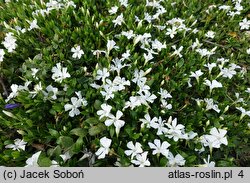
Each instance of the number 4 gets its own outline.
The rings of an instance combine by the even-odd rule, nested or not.
[[[241,170],[238,175],[239,176],[242,178],[244,177],[243,170]]]

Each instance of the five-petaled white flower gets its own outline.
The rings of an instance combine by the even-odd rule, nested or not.
[[[5,146],[5,148],[9,148],[13,150],[19,150],[17,151],[24,150],[25,150],[25,145],[28,143],[23,140],[19,139],[15,139],[14,142],[14,144],[9,144]]]
[[[101,110],[99,110],[97,111],[97,115],[101,116],[98,118],[101,119],[104,117],[108,117],[111,116],[110,112],[112,108],[113,107],[107,104],[102,104],[101,106]]]
[[[73,52],[73,53],[72,57],[75,58],[76,58],[80,59],[83,54],[84,54],[83,49],[82,51],[79,45],[77,47],[73,47],[71,48],[71,52]]]
[[[208,38],[212,38],[212,40],[215,36],[215,32],[211,31],[209,31],[204,35]]]
[[[65,104],[64,109],[65,107],[65,111],[69,111],[70,109],[69,115],[70,117],[74,117],[75,115],[79,115],[80,113],[79,109],[78,108],[82,106],[81,100],[77,99],[79,98],[73,97],[71,99],[71,103],[73,104]]]
[[[47,92],[43,91],[43,94],[47,97],[51,96],[50,97],[51,99],[56,100],[57,98],[57,96],[56,96],[58,93],[58,88],[54,87],[50,85],[46,87]]]
[[[62,63],[57,63],[55,68],[54,66],[52,69],[53,76],[52,74],[52,79],[55,80],[55,81],[60,83],[65,79],[70,77],[70,75],[67,71],[67,68],[66,67],[62,67],[61,64]]]
[[[149,114],[148,113],[144,115],[144,119],[140,119],[138,120],[142,122],[141,127],[141,128],[145,128],[143,127],[146,126],[146,128],[150,128],[151,123],[153,123],[157,122],[157,118],[155,116],[152,120]]]
[[[239,23],[240,27],[241,30],[245,29],[249,29],[250,25],[250,20],[247,20],[247,18],[244,18],[242,22]]]
[[[41,151],[39,151],[33,155],[31,156],[33,157],[28,158],[26,161],[26,166],[24,167],[39,167],[38,162],[39,157],[41,153]]]
[[[102,159],[106,157],[104,156],[107,155],[109,153],[110,147],[112,140],[105,137],[101,138],[100,141],[101,146],[97,151],[95,154],[98,156],[98,159]]]
[[[115,47],[116,43],[114,40],[108,40],[107,45],[107,50],[106,54],[109,55],[110,51],[114,48],[114,49],[118,49],[120,47],[116,46]]]
[[[242,119],[245,115],[246,117],[246,115],[250,117],[250,111],[248,111],[241,107],[236,107],[236,110],[237,108],[240,112],[241,110],[242,115],[241,113],[240,119]]]
[[[171,39],[173,39],[175,35],[176,33],[177,35],[177,29],[174,25],[172,28],[173,29],[168,28],[166,34],[167,35],[169,35]]]
[[[148,151],[144,152],[141,154],[137,154],[136,156],[136,160],[132,160],[131,162],[136,165],[140,165],[138,166],[141,167],[150,166],[150,162],[147,157],[148,152],[146,152]]]
[[[168,130],[168,129],[164,127],[166,121],[164,119],[163,121],[161,117],[160,116],[156,122],[151,121],[151,124],[150,124],[152,128],[157,129],[157,135],[161,135],[166,133]]]
[[[176,117],[173,121],[172,118],[172,117],[169,118],[169,122],[165,124],[167,125],[166,126],[169,128],[166,133],[167,133],[166,136],[170,138],[172,138],[175,140],[173,141],[178,141],[180,137],[181,138],[186,138],[186,135],[184,134],[183,133],[185,126],[181,124],[178,124],[177,126],[177,121]]]
[[[171,55],[171,56],[178,55],[181,59],[182,55],[180,52],[183,50],[183,46],[182,46],[177,49],[175,44],[174,46],[173,44],[172,48],[175,50]]]
[[[115,6],[111,7],[111,9],[109,11],[110,15],[115,14],[117,13],[118,7],[116,6]]]
[[[29,26],[28,31],[32,30],[33,29],[39,29],[39,26],[37,24],[37,19],[33,19],[35,20],[29,21],[27,20],[30,25],[30,28]]]
[[[169,152],[168,147],[171,145],[166,141],[165,140],[162,144],[161,141],[159,139],[155,139],[154,142],[154,143],[149,142],[148,144],[151,149],[154,149],[152,153],[153,155],[158,154],[156,155],[160,154],[165,155],[163,156],[167,157]]]
[[[201,138],[201,142],[202,142],[204,146],[209,146],[210,150],[213,148],[220,148],[220,146],[221,144],[228,145],[228,142],[226,137],[225,136],[227,132],[227,130],[222,129],[218,129],[214,127],[210,130],[210,134],[212,135],[203,135]]]
[[[178,153],[175,157],[170,151],[168,154],[168,166],[172,167],[176,167],[185,165],[185,159],[179,154]]]
[[[14,51],[17,45],[16,42],[16,38],[14,37],[12,32],[8,32],[10,33],[7,33],[5,39],[4,37],[4,41],[2,43],[9,53]]]
[[[143,151],[141,147],[142,145],[138,142],[135,143],[135,146],[132,141],[131,141],[127,143],[127,147],[131,150],[125,150],[125,154],[128,156],[132,155],[131,156],[131,159],[135,158],[133,157],[136,156],[138,154],[142,153]]]
[[[106,119],[105,124],[107,126],[112,126],[110,125],[114,124],[116,133],[118,135],[120,131],[120,128],[124,126],[125,122],[124,120],[120,120],[121,116],[122,118],[123,113],[119,110],[116,112],[116,116],[112,115],[112,114],[108,116],[108,119]]]
[[[212,83],[211,81],[206,79],[204,83],[205,85],[209,86],[210,90],[210,94],[214,88],[222,88],[222,84],[219,82],[215,80],[212,80]]]
[[[197,81],[199,84],[199,77],[203,75],[203,72],[200,70],[196,70],[198,71],[192,72],[191,73],[190,77],[194,77]]]

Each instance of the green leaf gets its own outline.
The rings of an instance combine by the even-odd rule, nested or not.
[[[50,159],[46,157],[44,157],[40,156],[42,157],[38,159],[38,165],[41,167],[50,167],[52,164]]]
[[[74,143],[72,138],[70,137],[64,136],[60,136],[58,140],[57,139],[57,144],[61,145],[63,148],[67,148],[71,147]]]
[[[85,129],[81,128],[74,128],[76,129],[72,129],[70,132],[70,134],[75,135],[81,137],[85,137],[87,134],[88,133]]]
[[[92,126],[89,130],[89,135],[94,136],[100,133],[106,129],[106,126],[103,124],[101,123],[96,126]]]
[[[10,154],[12,155],[14,159],[18,158],[20,156],[20,152],[19,151],[15,151]]]
[[[50,132],[51,136],[58,138],[59,136],[59,135],[58,131],[57,131],[53,129],[49,129],[49,134]]]
[[[160,166],[162,167],[166,167],[168,162],[167,158],[165,157],[164,157],[160,159]]]
[[[96,118],[92,117],[87,119],[83,122],[90,124],[90,125],[94,125],[99,123],[99,120]]]

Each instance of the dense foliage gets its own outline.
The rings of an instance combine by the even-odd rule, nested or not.
[[[48,1],[14,0],[0,0],[0,157],[0,166],[250,166],[250,46],[250,2],[246,0],[125,0],[52,0]]]

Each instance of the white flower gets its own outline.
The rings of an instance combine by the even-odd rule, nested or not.
[[[14,34],[10,32],[8,33],[7,33],[5,38],[3,42],[2,43],[6,49],[7,49],[9,53],[14,51],[17,45],[16,42],[16,38],[12,35]]]
[[[128,5],[128,0],[119,0],[119,1],[121,5],[122,6],[127,7]]]
[[[72,157],[73,156],[71,156],[69,151],[65,152],[65,153],[60,155],[60,156],[63,160],[65,162]]]
[[[135,69],[134,74],[134,79],[133,77],[132,82],[136,83],[138,85],[142,84],[140,83],[145,83],[147,79],[147,78],[143,76],[145,76],[145,72],[142,70],[138,71],[138,69]]]
[[[182,55],[180,52],[183,50],[183,46],[181,46],[181,47],[177,49],[175,44],[174,46],[173,44],[172,48],[175,50],[171,55],[171,56],[178,55],[181,59]]]
[[[80,59],[83,54],[84,54],[83,50],[81,50],[80,46],[76,46],[78,47],[73,47],[71,48],[71,52],[73,52],[73,53],[72,57],[75,58],[76,58]]]
[[[203,75],[203,72],[200,70],[196,70],[198,71],[192,72],[191,73],[190,77],[194,77],[197,81],[198,83],[199,81],[199,77]]]
[[[172,97],[171,95],[167,90],[160,88],[160,92],[157,93],[161,95],[161,99],[173,98]]]
[[[122,14],[118,16],[117,17],[116,19],[111,22],[113,22],[115,27],[118,25],[122,25],[120,24],[124,23],[124,21],[123,14]]]
[[[172,104],[169,104],[166,100],[162,99],[161,100],[161,107],[165,109],[169,109],[167,110],[172,109]]]
[[[240,110],[242,114],[241,113],[240,119],[242,119],[245,115],[246,117],[246,115],[250,117],[250,111],[246,111],[244,108],[240,107],[236,107],[236,109]]]
[[[98,59],[100,55],[102,53],[107,53],[105,51],[101,50],[92,50],[93,55],[97,56]]]
[[[172,28],[173,29],[168,28],[166,34],[167,35],[169,35],[172,40],[174,37],[177,33],[177,29],[174,25]]]
[[[52,79],[55,80],[55,81],[60,83],[65,79],[70,77],[70,75],[67,71],[67,68],[65,67],[62,68],[61,63],[57,63],[55,68],[54,66],[52,69],[53,76],[52,74]]]
[[[97,115],[101,116],[98,118],[101,119],[104,117],[109,117],[111,115],[110,112],[112,108],[111,106],[106,104],[102,104],[101,107],[102,109],[97,111]]]
[[[206,111],[210,110],[211,109],[215,110],[218,114],[220,112],[220,108],[219,110],[218,105],[214,104],[214,103],[213,99],[211,99],[205,98],[204,100],[206,103]]]
[[[9,144],[4,147],[7,148],[11,148],[12,150],[16,150],[20,151],[21,150],[25,151],[25,145],[28,143],[20,139],[15,139],[14,142],[14,144]]]
[[[213,39],[215,35],[215,32],[211,31],[209,31],[204,35],[208,38],[212,38]]]
[[[39,26],[37,25],[37,21],[35,18],[33,21],[29,21],[27,20],[30,25],[30,28],[29,26],[28,31],[32,30],[33,29],[39,29]]]
[[[5,101],[6,102],[7,102],[11,99],[16,97],[17,96],[19,92],[18,93],[19,87],[19,86],[15,84],[12,84],[11,87],[10,86],[12,92],[10,93],[8,97]]]
[[[210,75],[212,70],[212,69],[217,66],[216,63],[210,63],[212,64],[209,63],[204,65],[204,66],[208,68],[209,72]]]
[[[122,63],[124,61],[121,59],[116,58],[111,61],[115,64],[113,64],[111,66],[111,71],[116,71],[118,75],[119,77],[120,75],[120,70],[125,67],[130,65],[126,64],[123,65]]]
[[[162,119],[160,116],[156,122],[152,121],[150,125],[151,125],[152,128],[157,129],[157,135],[161,135],[166,133],[168,130],[168,129],[164,127],[165,123],[165,120],[162,120]]]
[[[175,167],[181,166],[185,165],[185,159],[179,154],[177,154],[174,158],[174,156],[170,151],[168,154],[168,166]]]
[[[222,58],[218,58],[220,59],[216,59],[218,60],[216,61],[221,63],[220,66],[221,67],[223,67],[225,63],[229,62],[229,59]]]
[[[140,95],[141,104],[142,102],[144,105],[148,105],[147,102],[151,103],[155,102],[153,101],[157,98],[154,94],[150,95],[152,94],[147,90],[143,91],[144,92],[140,91],[138,92]]]
[[[202,160],[206,163],[205,164],[199,165],[197,166],[202,167],[215,167],[215,162],[213,161],[210,162],[210,155],[208,155],[208,159],[207,160],[205,159]]]
[[[250,48],[249,48],[246,50],[247,54],[249,54],[250,56]],[[1,55],[1,54],[0,53],[0,55]]]
[[[104,96],[106,101],[110,99],[114,98],[114,92],[113,94],[114,90],[114,86],[112,85],[107,84],[103,86],[104,91],[99,92]],[[111,82],[110,79],[109,81]]]
[[[218,129],[214,127],[210,130],[210,134],[217,138],[218,142],[221,144],[228,145],[228,142],[226,137],[223,137],[226,135],[227,131],[227,130],[222,129]]]
[[[97,71],[97,75],[95,79],[97,80],[102,79],[102,82],[105,82],[105,79],[110,76],[110,73],[109,73],[107,68],[103,68],[102,70],[98,69]]]
[[[40,69],[35,68],[31,68],[32,73],[30,74],[34,77],[32,78],[38,79],[38,77],[36,75],[39,70]]]
[[[184,136],[182,132],[184,131],[185,126],[180,124],[177,125],[177,120],[176,118],[173,120],[168,120],[172,123],[170,124],[171,123],[166,123],[166,126],[170,129],[166,131],[167,135],[166,136],[170,138],[172,138],[175,140],[173,141],[178,141],[180,137],[181,138],[184,138]]]
[[[57,98],[57,96],[56,96],[58,93],[58,88],[54,87],[50,85],[46,87],[47,92],[43,91],[43,93],[47,98],[49,95],[51,96],[50,97],[52,98],[50,99],[56,100]],[[51,95],[50,94],[50,93],[52,94],[54,95]]]
[[[166,48],[166,44],[165,43],[163,44],[157,39],[155,39],[152,43],[152,49],[157,49],[158,53],[159,52],[163,49]]]
[[[79,115],[80,113],[80,112],[78,108],[82,106],[80,105],[82,105],[80,100],[78,98],[74,97],[71,98],[71,103],[73,104],[66,104],[64,105],[65,111],[69,111],[70,109],[69,115],[70,117],[74,117],[75,115]]]
[[[51,162],[51,166],[49,167],[60,167],[59,163],[57,161],[53,160]]]
[[[205,85],[209,86],[210,90],[210,94],[214,88],[222,88],[223,87],[221,83],[215,80],[212,80],[212,82],[206,79],[204,83]]]
[[[125,154],[128,156],[132,155],[131,156],[131,159],[135,158],[133,157],[136,156],[138,154],[142,153],[143,151],[141,147],[141,144],[138,142],[135,143],[135,146],[132,141],[131,141],[127,143],[127,147],[131,150],[125,150]]]
[[[219,69],[221,70],[221,72],[220,74],[222,74],[222,78],[223,77],[231,79],[235,74],[236,76],[236,72],[231,66],[228,70],[228,68],[223,68]]]
[[[133,32],[133,30],[128,30],[130,31],[122,31],[121,34],[122,35],[126,37],[128,39],[130,39],[134,37],[135,35]]]
[[[104,156],[108,154],[110,149],[109,148],[111,144],[112,140],[105,137],[101,138],[100,141],[101,146],[97,151],[95,154],[98,156],[98,159],[102,159],[106,157]]]
[[[120,91],[125,89],[125,86],[130,86],[130,81],[129,80],[125,80],[124,76],[123,78],[122,78],[118,76],[117,75],[113,81],[114,86],[115,84],[115,89],[116,91]]]
[[[210,130],[210,134],[212,135],[203,135],[201,138],[201,142],[202,142],[204,146],[209,146],[210,150],[213,148],[220,148],[220,146],[221,144],[228,145],[228,142],[226,137],[223,137],[226,135],[227,131],[223,129],[217,129],[214,127]]]
[[[215,49],[216,51],[217,47],[214,47],[213,49],[209,51],[210,50],[205,49],[207,48],[201,49],[199,48],[194,51],[198,52],[201,56],[202,57],[207,56],[208,58],[212,55],[215,54]]]
[[[41,151],[40,151],[36,153],[26,160],[26,166],[24,167],[39,167],[38,163],[38,159],[41,153]]]
[[[248,88],[244,91],[250,94],[250,88]]]
[[[148,144],[152,150],[153,149],[154,149],[152,153],[153,155],[157,154],[161,154],[165,156],[166,157],[167,157],[169,152],[168,147],[171,145],[166,141],[165,141],[161,144],[160,140],[159,139],[155,139],[154,142],[154,144],[150,142]]]
[[[133,110],[135,107],[143,105],[142,104],[140,96],[132,96],[128,99],[130,100],[125,103],[125,107],[123,108],[128,108],[129,107]]]
[[[147,156],[148,152],[147,151],[141,154],[137,154],[136,156],[136,160],[132,160],[131,162],[136,165],[140,165],[138,166],[141,167],[150,166],[150,163],[148,159],[147,160]]]
[[[85,98],[82,97],[81,92],[82,91],[77,91],[79,92],[75,92],[75,93],[78,97],[79,100],[83,106],[87,106],[88,103]]]
[[[199,41],[196,37],[196,41],[192,44],[191,48],[192,46],[192,50],[194,50],[196,48],[200,48],[203,44],[199,42]]]
[[[110,51],[114,48],[114,49],[118,49],[120,47],[116,46],[115,47],[116,43],[114,40],[108,40],[107,45],[107,50],[106,54],[109,55]]]
[[[0,62],[2,62],[4,57],[5,52],[4,51],[3,49],[0,49]]]
[[[247,20],[247,18],[244,18],[242,22],[239,23],[240,27],[241,30],[245,29],[249,29],[250,25],[250,20]]]
[[[115,14],[117,13],[118,7],[116,6],[115,6],[111,7],[111,9],[109,11],[110,15]]]
[[[110,118],[106,120],[105,123],[106,126],[111,126],[113,123],[116,129],[114,130],[116,130],[116,134],[118,135],[120,131],[120,128],[124,126],[125,122],[124,120],[120,120],[121,116],[122,118],[123,113],[119,110],[116,112],[116,116],[112,115],[109,115],[108,118]]]
[[[34,91],[31,91],[28,93],[33,94],[32,98],[36,96],[40,91],[42,91],[43,88],[41,82],[40,80],[39,83],[34,86]]]
[[[187,140],[190,140],[197,136],[198,134],[192,131],[191,131],[187,133]]]
[[[141,128],[145,128],[143,127],[146,126],[146,128],[150,128],[151,123],[153,123],[157,122],[157,118],[155,116],[151,121],[151,118],[149,114],[147,113],[148,114],[144,115],[144,119],[140,119],[138,120],[142,122],[141,127]]]

